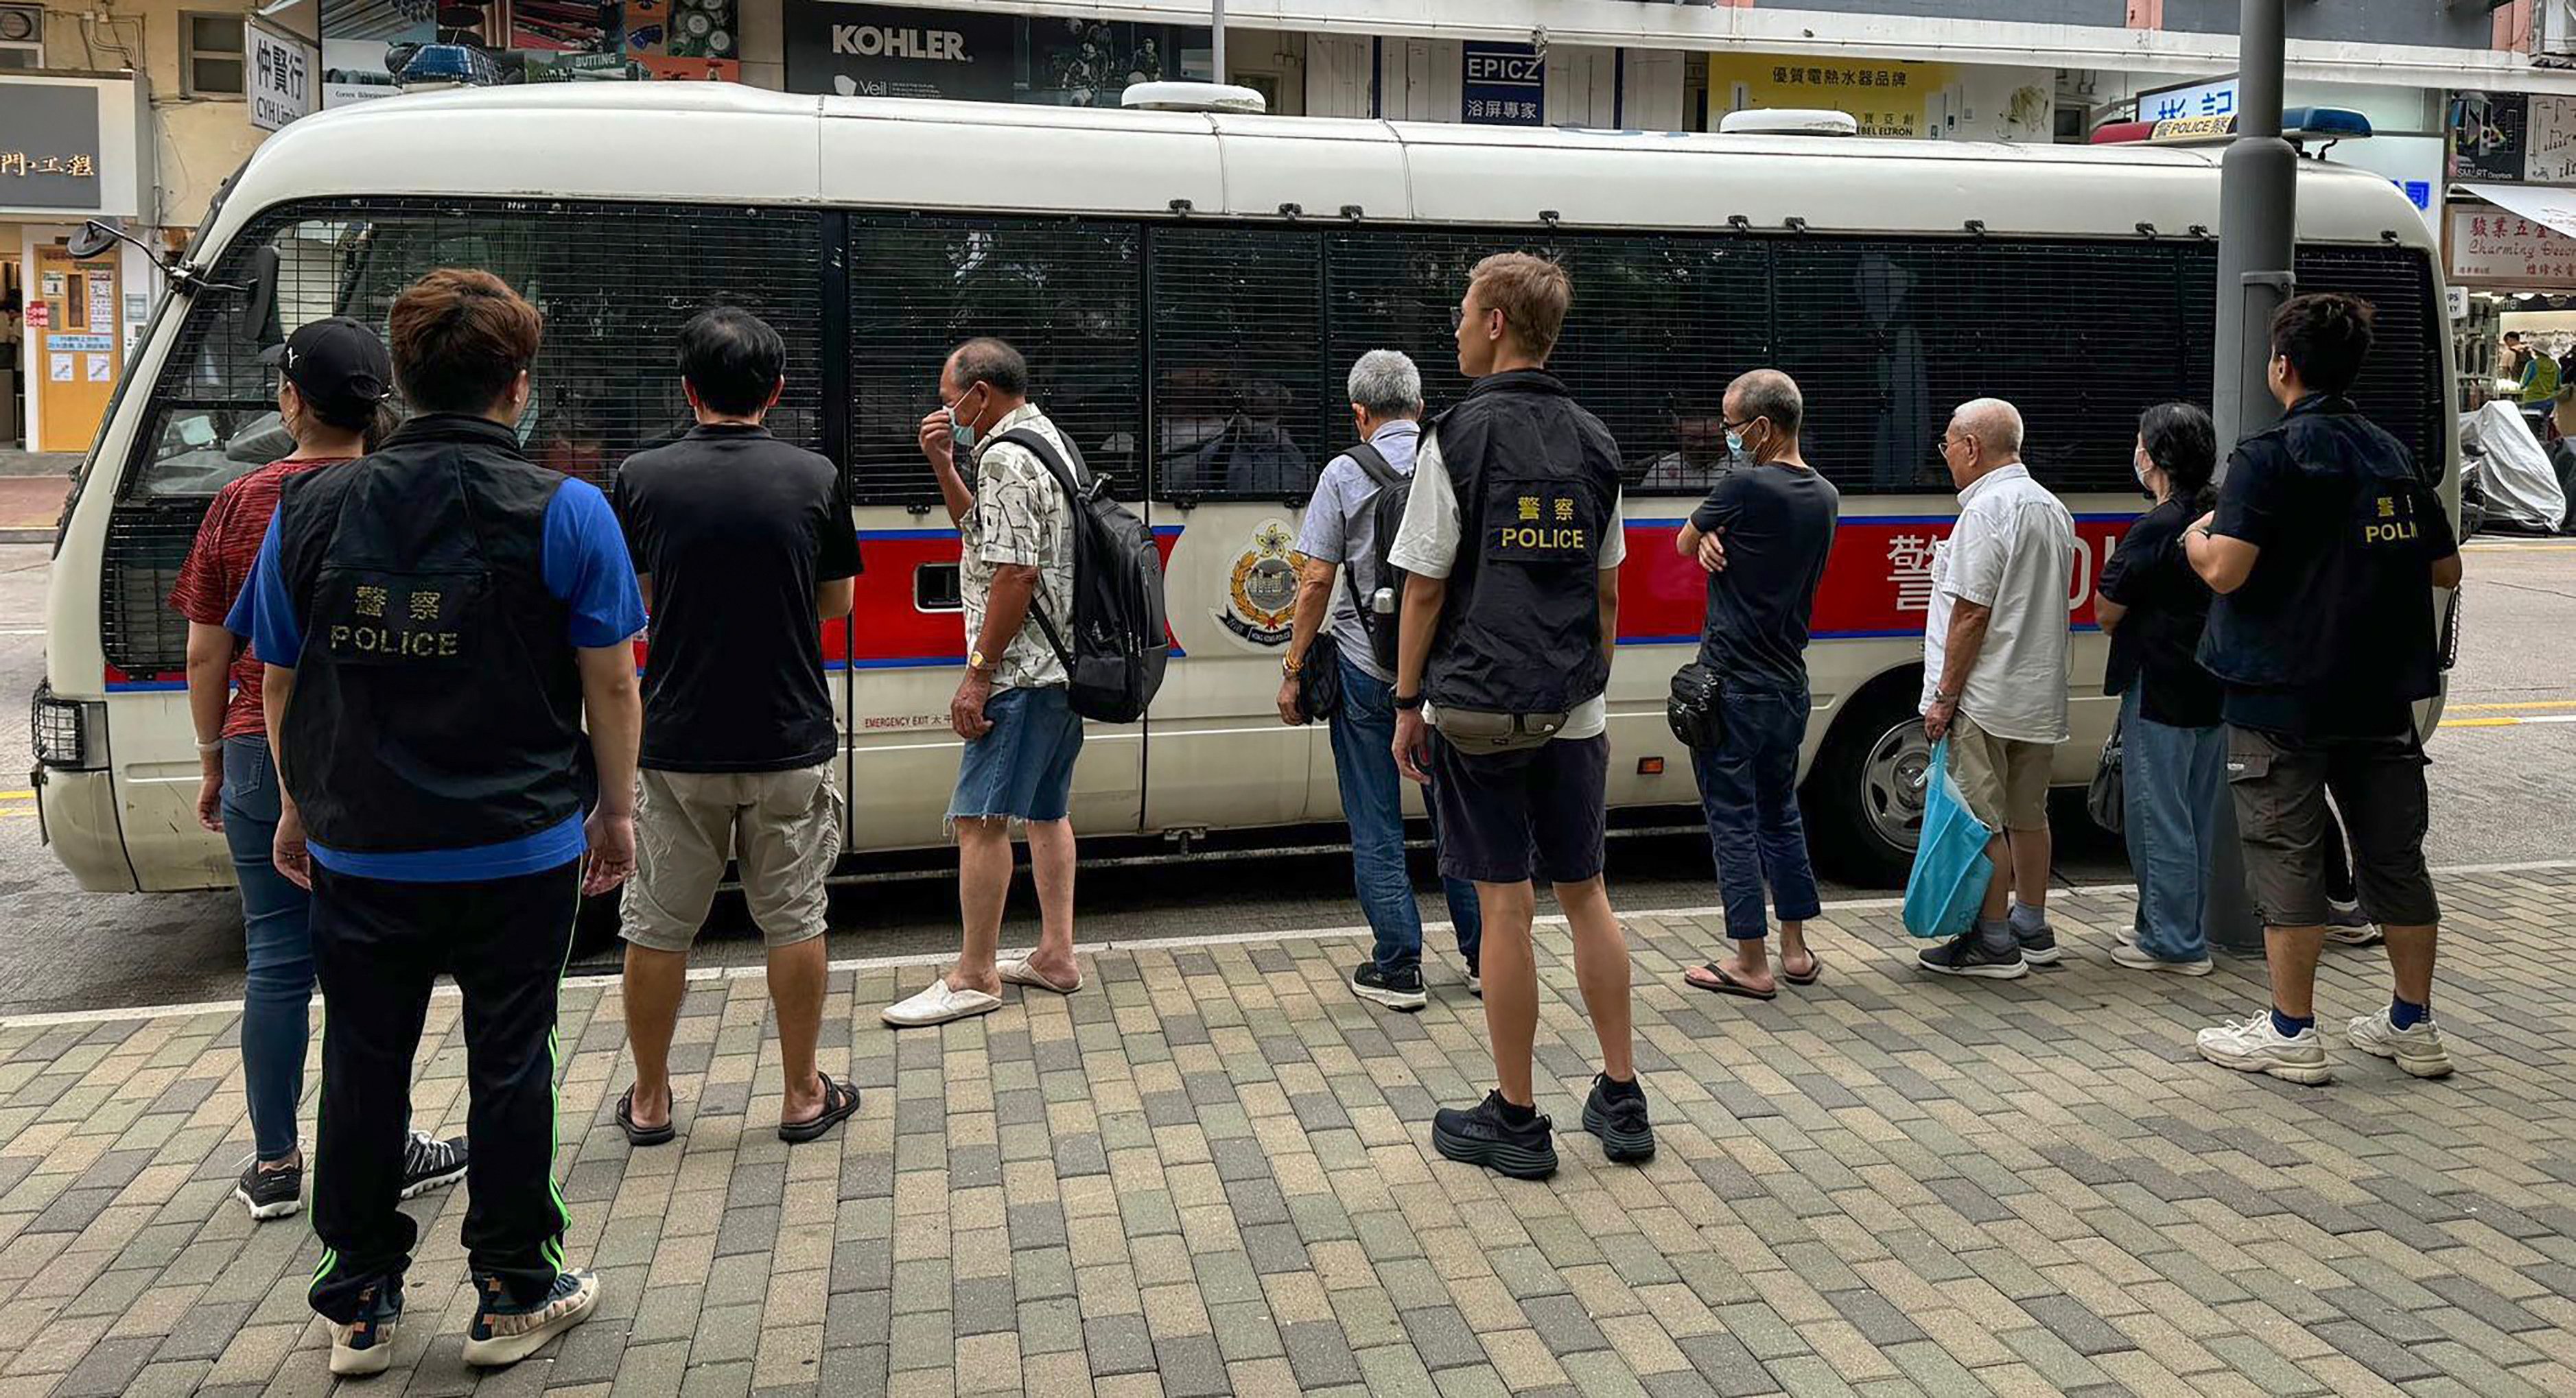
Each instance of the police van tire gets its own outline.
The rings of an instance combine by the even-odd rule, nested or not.
[[[618,949],[621,899],[618,891],[613,890],[607,894],[581,899],[575,926],[570,960],[577,963],[610,955]]]
[[[1885,675],[1865,686],[1828,732],[1809,773],[1803,803],[1811,829],[1810,844],[1818,864],[1830,875],[1859,886],[1901,888],[1911,867],[1920,819],[1920,778],[1929,753],[1916,710],[1920,683],[1918,671]]]

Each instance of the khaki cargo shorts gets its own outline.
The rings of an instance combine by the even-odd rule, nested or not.
[[[771,948],[819,937],[826,929],[826,880],[840,852],[840,801],[830,763],[811,767],[764,773],[695,773],[643,770],[637,821],[638,864],[622,899],[622,937],[649,950],[684,952],[691,947],[706,918],[729,857],[735,860],[752,916]]]
[[[1957,782],[1972,814],[1994,831],[2048,829],[2047,803],[2054,744],[1998,738],[1981,729],[1963,712],[1955,716],[1949,732],[1948,770]]]

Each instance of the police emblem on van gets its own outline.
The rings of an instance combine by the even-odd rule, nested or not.
[[[1291,637],[1298,585],[1298,574],[1290,556],[1295,536],[1285,521],[1271,519],[1262,521],[1253,531],[1250,549],[1240,555],[1232,571],[1226,607],[1211,613],[1232,634],[1261,647],[1282,647]]]

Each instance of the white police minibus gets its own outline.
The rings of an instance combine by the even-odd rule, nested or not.
[[[228,882],[226,850],[191,815],[197,765],[182,689],[185,624],[166,604],[173,576],[212,492],[282,449],[258,344],[314,317],[346,313],[379,324],[402,286],[439,265],[488,267],[543,307],[547,330],[523,434],[532,459],[595,480],[684,414],[670,344],[685,318],[713,302],[744,304],[785,332],[792,364],[774,428],[847,464],[865,559],[855,614],[825,637],[846,734],[847,847],[857,860],[932,859],[957,756],[946,715],[963,660],[955,545],[913,441],[946,349],[967,335],[1003,335],[1028,354],[1039,400],[1166,542],[1174,660],[1145,722],[1094,731],[1078,769],[1076,822],[1084,834],[1277,847],[1328,837],[1339,805],[1324,731],[1280,726],[1273,706],[1294,591],[1289,551],[1316,473],[1351,433],[1341,380],[1360,352],[1393,346],[1421,362],[1434,408],[1460,394],[1448,314],[1478,257],[1529,248],[1563,260],[1576,290],[1554,366],[1615,431],[1627,458],[1629,550],[1613,689],[1613,821],[1632,826],[1696,821],[1690,767],[1660,713],[1669,675],[1696,643],[1704,579],[1668,542],[1723,460],[1720,392],[1745,367],[1778,365],[1805,387],[1808,458],[1843,490],[1842,529],[1817,606],[1806,796],[1819,861],[1861,881],[1901,875],[1917,817],[1924,744],[1914,717],[1930,554],[1956,509],[1935,448],[1950,407],[1989,394],[2020,405],[2032,468],[2076,514],[2074,737],[2059,753],[2060,781],[2086,778],[2116,706],[2097,694],[2106,650],[2090,619],[2093,580],[2140,503],[2128,465],[2136,413],[2210,384],[2218,177],[2214,151],[1496,128],[787,96],[718,84],[528,86],[408,97],[303,118],[270,139],[230,183],[185,256],[205,285],[168,296],[139,346],[70,504],[52,575],[46,685],[34,701],[42,822],[60,859],[88,889],[187,889]],[[2384,179],[2310,163],[2299,191],[2301,287],[2356,292],[2376,303],[2382,340],[2357,397],[2457,494],[2436,250],[2422,218]]]

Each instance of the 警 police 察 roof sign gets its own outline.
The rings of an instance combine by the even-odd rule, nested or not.
[[[2149,139],[2153,143],[2184,143],[2231,139],[2234,133],[2235,118],[2232,114],[2224,116],[2196,116],[2166,119],[2155,122]]]

